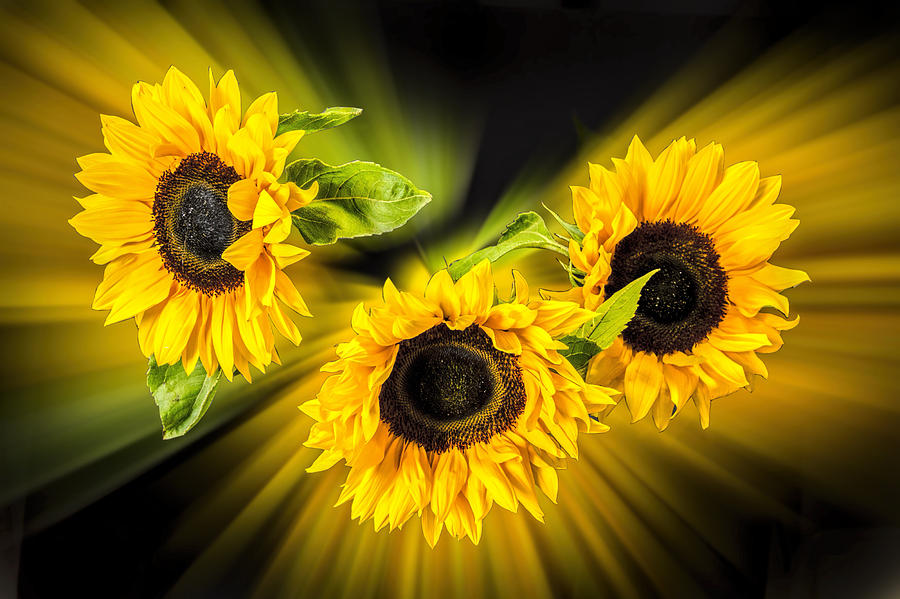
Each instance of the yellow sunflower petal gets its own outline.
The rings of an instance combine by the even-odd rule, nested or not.
[[[261,191],[253,213],[252,228],[260,228],[273,223],[284,217],[288,213],[283,207],[278,205],[272,197],[265,191]]]
[[[278,220],[270,226],[268,231],[264,236],[264,242],[267,244],[280,244],[286,240],[290,235],[292,223],[289,213],[285,211],[282,218]]]
[[[495,329],[485,326],[482,329],[490,338],[494,347],[500,351],[516,355],[520,355],[523,349],[521,341],[518,334],[514,332]]]
[[[667,428],[674,413],[675,406],[667,393],[662,393],[658,399],[654,404],[651,412],[653,421],[659,431],[662,432]]]
[[[172,108],[163,103],[157,94],[153,94],[144,83],[138,83],[133,87],[132,100],[135,115],[141,126],[153,132],[166,144],[170,144],[184,155],[199,152],[201,148],[200,136],[190,122]]]
[[[238,220],[249,221],[254,218],[257,203],[260,197],[255,182],[249,179],[241,179],[231,185],[228,189],[228,206],[230,211]]]
[[[462,490],[469,472],[469,468],[464,455],[459,451],[454,449],[438,455],[435,459],[431,507],[437,519],[445,520],[457,496]]]
[[[245,128],[241,128],[227,141],[227,148],[231,155],[233,166],[239,175],[247,179],[257,179],[264,170],[266,163],[266,158],[262,149],[252,139],[249,131]]]
[[[154,222],[150,207],[141,202],[110,200],[101,208],[84,210],[68,221],[80,234],[102,244],[107,243],[120,244],[142,240],[153,230]]]
[[[213,121],[213,133],[215,141],[216,150],[216,154],[222,158],[225,162],[232,163],[233,159],[229,148],[229,144],[233,136],[237,131],[236,121],[240,118],[239,113],[235,113],[231,106],[226,105],[220,108],[215,114]]]
[[[643,207],[644,218],[648,220],[656,220],[660,213],[669,209],[679,193],[687,170],[688,162],[691,156],[686,138],[682,137],[669,145],[652,164],[647,175],[647,192]]]
[[[762,208],[773,205],[775,201],[780,193],[782,182],[782,178],[779,174],[771,177],[761,178],[754,198],[749,207],[750,208]]]
[[[636,352],[633,359],[626,367],[624,378],[624,388],[628,406],[634,421],[638,421],[646,416],[659,394],[663,382],[662,373],[662,366],[653,354],[642,352]]]
[[[590,189],[578,186],[570,186],[573,199],[573,212],[576,223],[581,230],[586,233],[590,230],[593,214],[593,206],[597,201],[594,192]]]
[[[205,102],[199,89],[193,81],[182,73],[177,67],[171,66],[164,77],[162,85],[163,96],[172,108],[189,101],[201,105],[205,108]]]
[[[204,310],[204,303],[199,295],[195,297],[196,301],[196,320],[181,356],[181,361],[186,374],[190,375],[193,371],[200,357],[201,346],[205,341],[205,332],[208,316]]]
[[[166,103],[192,125],[199,135],[201,149],[205,151],[213,151],[215,147],[215,142],[212,123],[203,97],[196,85],[180,71],[172,65],[167,73],[162,84],[162,96]]]
[[[623,197],[623,201],[634,211],[642,216],[641,208],[646,192],[647,181],[650,169],[653,163],[652,158],[638,136],[635,134],[628,148],[624,162],[628,165],[630,184]]]
[[[75,175],[76,179],[87,188],[106,197],[124,200],[141,200],[149,203],[153,200],[157,184],[157,180],[145,169],[132,161],[105,154],[97,154],[78,158],[78,162],[83,170]]]
[[[109,307],[110,311],[104,323],[106,325],[130,318],[169,298],[172,281],[172,275],[163,269],[157,257],[150,257],[135,264],[130,271],[112,293],[114,298]]]
[[[276,159],[273,153],[274,149],[272,135],[265,117],[261,114],[255,114],[248,119],[244,129],[255,146],[259,148],[265,157],[264,169],[271,172],[273,164]],[[280,151],[279,154],[282,160],[287,155]]]
[[[451,277],[446,270],[439,270],[431,279],[427,285],[425,291],[425,298],[437,306],[445,319],[452,321],[456,319],[460,314],[460,300]]]
[[[271,136],[274,136],[277,130],[278,120],[277,95],[275,92],[269,92],[255,99],[248,108],[242,123],[242,127],[245,127],[253,115],[259,114],[264,117],[264,121],[269,127],[271,131]]]
[[[795,287],[801,283],[810,281],[809,275],[804,271],[779,267],[772,264],[767,264],[762,268],[755,272],[750,276],[757,281],[775,290],[780,291]]]
[[[130,254],[142,253],[152,247],[155,242],[153,236],[148,234],[146,237],[120,244],[117,242],[113,244],[103,246],[89,258],[91,261],[97,264],[105,264],[117,258]]]
[[[305,131],[301,130],[295,130],[293,131],[288,131],[274,138],[273,142],[276,149],[283,150],[286,155],[290,154],[305,134]],[[276,173],[276,177],[280,175],[280,173]]]
[[[700,417],[700,422],[703,429],[709,428],[710,418],[710,394],[708,388],[704,385],[700,385],[693,397],[696,406]]]
[[[701,228],[705,231],[714,231],[723,223],[734,215],[747,208],[755,196],[759,185],[759,168],[757,162],[742,162],[727,168],[721,181],[705,200],[695,218]]]
[[[227,248],[222,254],[222,259],[230,263],[239,270],[246,271],[250,266],[256,262],[263,250],[263,234],[261,229],[254,229],[241,237]]]
[[[689,370],[668,364],[663,364],[663,374],[668,390],[669,399],[676,408],[682,406],[693,393],[697,383],[697,376]]]
[[[275,274],[276,270],[274,262],[266,253],[261,253],[256,260],[244,273],[245,309],[247,313],[253,315],[252,308],[256,303],[266,306],[271,306],[274,299],[275,283]]]
[[[514,303],[525,304],[529,301],[529,287],[527,282],[523,275],[518,270],[513,270],[512,273],[513,279],[514,299]]]
[[[736,387],[742,387],[748,384],[743,368],[741,366],[730,359],[721,351],[715,348],[711,343],[704,342],[696,345],[693,350],[693,352],[703,357],[704,361],[699,368],[707,374],[715,375],[718,380],[726,381]]]
[[[793,207],[779,204],[772,207],[761,214],[752,215],[757,218],[752,221],[750,216],[736,217],[731,220],[747,223],[743,228],[735,228],[725,233],[717,233],[716,246],[721,256],[720,265],[728,271],[755,270],[770,258],[781,242],[788,238],[800,222],[789,217],[795,212]],[[729,229],[739,223],[728,222]]]
[[[593,312],[580,308],[576,303],[547,300],[531,304],[536,313],[534,324],[544,330],[552,337],[559,337],[572,331],[595,316]]]
[[[711,143],[704,148],[689,160],[683,183],[671,212],[673,220],[680,222],[697,213],[702,204],[710,194],[720,183],[724,174],[724,151],[720,144]]]
[[[491,458],[480,445],[476,445],[468,452],[469,457],[468,462],[471,474],[478,478],[487,490],[493,500],[502,507],[510,511],[516,511],[518,503],[513,485],[508,479],[500,465]]]
[[[543,512],[540,508],[535,490],[536,485],[531,470],[530,464],[526,464],[520,461],[506,461],[501,466],[514,489],[519,502],[534,518],[540,522],[544,522],[544,517]]]
[[[729,295],[732,301],[745,316],[755,316],[763,307],[774,307],[787,316],[789,312],[789,306],[788,299],[767,285],[760,282],[752,276],[735,276],[729,282]]]
[[[158,161],[152,158],[151,148],[160,142],[158,136],[122,118],[108,115],[101,115],[101,128],[105,144],[113,156],[129,160],[138,164],[145,163],[151,175],[159,176]]]
[[[162,364],[172,364],[179,360],[188,342],[191,333],[195,325],[199,310],[198,296],[188,290],[182,290],[167,301],[160,315],[154,350],[158,362]]]
[[[240,126],[241,100],[239,86],[233,71],[229,69],[220,79],[217,85],[214,82],[211,68],[209,74],[210,93],[209,106],[209,113],[213,120],[222,108],[227,106],[229,110],[224,113],[230,122],[230,128],[232,132],[236,131]]]
[[[270,245],[268,249],[275,261],[279,269],[283,269],[288,266],[295,263],[308,256],[310,252],[302,248],[288,244],[279,243]]]
[[[486,259],[475,266],[461,277],[455,284],[455,289],[460,301],[460,312],[475,315],[486,315],[493,301],[494,290],[493,286],[490,261]]]
[[[234,362],[233,325],[235,319],[234,300],[230,293],[211,299],[212,309],[210,320],[210,336],[217,360],[226,376],[231,381]]]
[[[279,269],[275,269],[275,296],[296,312],[304,316],[312,316],[305,302],[289,278]]]
[[[538,315],[537,311],[521,304],[499,304],[490,309],[488,316],[484,322],[484,326],[499,330],[504,330],[529,327],[534,322]]]
[[[417,508],[422,509],[430,500],[431,492],[432,469],[425,450],[413,443],[407,443],[404,449],[400,467],[402,477],[405,485],[409,490]]]
[[[310,186],[304,189],[291,182],[287,182],[286,187],[289,191],[289,196],[286,201],[285,206],[289,211],[293,211],[310,203],[315,198],[318,193],[319,187],[318,181],[314,181]]]

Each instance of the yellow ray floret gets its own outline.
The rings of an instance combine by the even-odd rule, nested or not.
[[[249,364],[262,370],[276,358],[272,326],[296,344],[301,336],[287,309],[309,316],[308,308],[282,269],[307,255],[306,251],[284,243],[291,230],[290,212],[314,199],[318,186],[303,190],[293,183],[278,183],[288,156],[304,132],[292,131],[277,136],[278,110],[275,92],[258,97],[242,115],[240,92],[234,74],[229,70],[216,84],[210,71],[209,102],[205,101],[197,86],[173,66],[160,86],[139,82],[132,89],[132,105],[137,124],[115,116],[101,115],[102,132],[108,153],[91,154],[77,159],[82,170],[75,177],[95,194],[78,200],[85,209],[69,221],[78,232],[101,245],[91,260],[108,266],[93,302],[94,309],[110,310],[106,324],[135,317],[142,351],[160,364],[181,362],[189,373],[199,360],[209,373],[220,366],[230,380],[234,368],[250,379]]]
[[[577,328],[594,314],[568,301],[529,301],[527,284],[517,272],[514,300],[494,305],[494,285],[489,263],[486,259],[454,283],[445,269],[435,274],[421,295],[399,291],[389,279],[383,287],[383,302],[367,310],[359,304],[352,317],[353,339],[336,347],[338,358],[321,369],[331,374],[316,397],[301,408],[316,421],[305,444],[323,451],[308,470],[321,471],[343,460],[351,467],[338,503],[351,502],[351,516],[362,521],[372,518],[376,529],[401,527],[411,516],[418,514],[428,544],[435,545],[444,527],[452,535],[479,542],[484,518],[494,503],[513,512],[521,505],[540,521],[544,518],[535,493],[538,487],[555,502],[557,494],[557,469],[577,453],[577,433],[604,431],[606,427],[591,417],[612,404],[610,389],[586,383],[557,350],[566,347],[554,339]]]
[[[586,380],[619,389],[635,421],[651,415],[661,431],[690,398],[698,405],[702,427],[708,426],[710,401],[748,385],[751,375],[768,375],[758,353],[773,352],[782,346],[781,332],[795,326],[799,320],[787,320],[788,300],[779,292],[809,280],[806,273],[769,264],[770,256],[798,225],[792,206],[775,203],[781,188],[780,176],[761,178],[756,162],[743,162],[725,168],[723,148],[715,142],[696,152],[695,141],[681,138],[672,142],[655,160],[635,136],[624,159],[613,159],[613,170],[590,163],[590,187],[572,186],[573,208],[577,226],[586,235],[581,243],[570,242],[569,251],[573,266],[585,273],[583,286],[572,289],[566,296],[593,310],[616,289],[654,268],[661,268],[644,289],[636,317],[612,346],[591,359]]]

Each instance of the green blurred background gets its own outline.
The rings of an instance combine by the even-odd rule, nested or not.
[[[900,592],[898,337],[900,330],[900,85],[896,9],[885,6],[692,1],[686,3],[549,1],[461,3],[395,1],[378,3],[42,2],[0,6],[0,329],[2,336],[0,414],[0,597],[282,597],[670,596],[675,597],[887,597]],[[771,379],[713,404],[711,428],[704,432],[689,408],[663,433],[614,411],[611,432],[581,439],[581,458],[561,474],[559,505],[544,501],[546,523],[494,509],[479,547],[445,537],[431,551],[415,521],[392,535],[350,522],[348,505],[333,509],[344,471],[304,474],[316,453],[301,447],[311,421],[295,407],[315,394],[334,344],[349,337],[349,315],[356,302],[374,299],[385,276],[414,289],[436,268],[490,241],[520,211],[546,204],[570,216],[568,185],[587,183],[587,160],[608,165],[638,133],[654,155],[678,135],[724,144],[727,163],[757,159],[763,176],[783,174],[782,201],[796,207],[801,226],[774,256],[775,264],[809,271],[813,283],[786,293],[801,321],[778,353],[765,357]],[[282,111],[344,105],[364,107],[364,115],[342,128],[304,138],[295,153],[334,162],[368,159],[403,173],[434,195],[434,202],[397,234],[323,248],[288,271],[316,316],[299,322],[305,341],[298,347],[280,346],[284,362],[253,382],[224,385],[201,425],[184,438],[163,442],[132,322],[102,327],[104,316],[88,307],[103,270],[88,260],[95,247],[65,222],[78,211],[75,156],[103,150],[98,113],[130,117],[130,88],[136,80],[159,81],[173,63],[204,87],[208,70],[235,69],[245,101],[276,89]],[[563,288],[566,278],[551,256],[520,254],[494,267],[503,290],[514,263],[536,287]]]

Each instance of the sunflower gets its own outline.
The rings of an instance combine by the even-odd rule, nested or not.
[[[400,528],[414,514],[420,515],[425,539],[433,547],[445,527],[453,536],[479,542],[483,519],[494,503],[515,512],[521,504],[538,520],[544,521],[535,488],[539,488],[555,503],[558,485],[556,469],[563,467],[566,457],[576,457],[578,431],[597,432],[608,428],[590,417],[611,404],[610,389],[587,384],[556,350],[566,347],[554,338],[572,331],[594,315],[569,301],[528,301],[528,284],[514,272],[515,292],[512,302],[493,305],[494,287],[489,261],[484,260],[454,283],[446,270],[439,271],[429,282],[422,297],[399,291],[388,278],[383,289],[383,303],[367,311],[360,303],[351,317],[355,338],[337,347],[338,359],[321,368],[330,374],[316,398],[301,406],[315,421],[305,445],[324,450],[307,471],[327,470],[342,459],[351,467],[337,505],[352,500],[351,516],[362,521],[373,518],[375,530]]]
[[[777,351],[782,345],[781,332],[798,324],[767,309],[773,308],[788,316],[788,300],[778,292],[809,280],[806,273],[769,264],[770,256],[798,225],[791,206],[775,203],[781,188],[781,176],[760,178],[757,162],[743,162],[724,168],[723,147],[713,143],[697,152],[694,140],[679,139],[671,143],[655,161],[635,136],[624,159],[613,159],[614,171],[590,163],[590,188],[572,186],[574,214],[578,228],[585,234],[581,244],[570,240],[569,251],[572,265],[585,273],[583,286],[573,288],[567,296],[591,310],[635,278],[659,267],[642,291],[636,315],[612,345],[589,362],[586,380],[620,390],[635,422],[651,413],[658,428],[664,430],[673,416],[692,398],[698,409],[702,427],[708,427],[710,401],[747,386],[752,375],[767,376],[767,369],[757,354]]]
[[[295,344],[302,338],[285,307],[309,316],[305,303],[282,269],[309,254],[303,249],[284,243],[291,230],[290,211],[308,203],[316,195],[316,185],[304,191],[292,183],[278,183],[286,158],[304,133],[295,130],[276,136],[278,116],[276,93],[268,93],[255,100],[242,117],[240,91],[232,70],[215,83],[211,71],[209,102],[205,102],[196,85],[173,66],[160,86],[139,82],[132,89],[132,107],[138,124],[113,116],[101,116],[102,132],[108,152],[79,157],[77,179],[95,194],[76,199],[85,209],[69,221],[79,233],[102,245],[91,260],[107,267],[92,304],[95,309],[110,310],[105,324],[135,318],[141,350],[165,365],[180,361],[189,374],[199,360],[209,374],[220,366],[230,380],[235,368],[250,380],[250,364],[261,370],[276,359],[272,326]]]

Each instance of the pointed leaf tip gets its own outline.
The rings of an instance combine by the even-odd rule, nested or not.
[[[319,189],[316,199],[293,212],[292,220],[306,242],[315,245],[328,245],[340,239],[376,235],[391,231],[403,225],[432,199],[429,193],[419,189],[407,178],[376,163],[357,161],[337,166],[328,165],[316,159],[301,159],[290,164],[286,170],[287,179],[304,188],[318,181]]]
[[[194,427],[204,415],[213,400],[222,371],[218,369],[209,377],[199,361],[189,376],[180,362],[173,365],[158,365],[154,356],[150,356],[147,374],[147,383],[159,410],[164,439],[170,439],[182,436]]]
[[[451,263],[448,270],[453,280],[457,280],[474,266],[486,258],[494,262],[504,255],[514,250],[530,248],[535,249],[546,249],[568,257],[568,250],[556,241],[543,219],[536,212],[530,211],[519,214],[512,222],[508,224],[495,245],[486,247]]]
[[[568,234],[571,239],[573,239],[580,244],[584,240],[585,234],[575,224],[567,222],[558,214],[546,205],[543,202],[542,205],[547,212],[551,214],[557,222]]]
[[[637,310],[642,290],[650,279],[660,269],[654,269],[631,282],[616,292],[598,307],[596,316],[568,335],[559,339],[569,347],[559,352],[584,376],[590,360],[593,356],[609,347],[628,325]]]
[[[300,130],[311,133],[339,126],[362,114],[362,109],[353,107],[331,107],[318,114],[299,110],[279,116],[276,136],[289,131]]]

